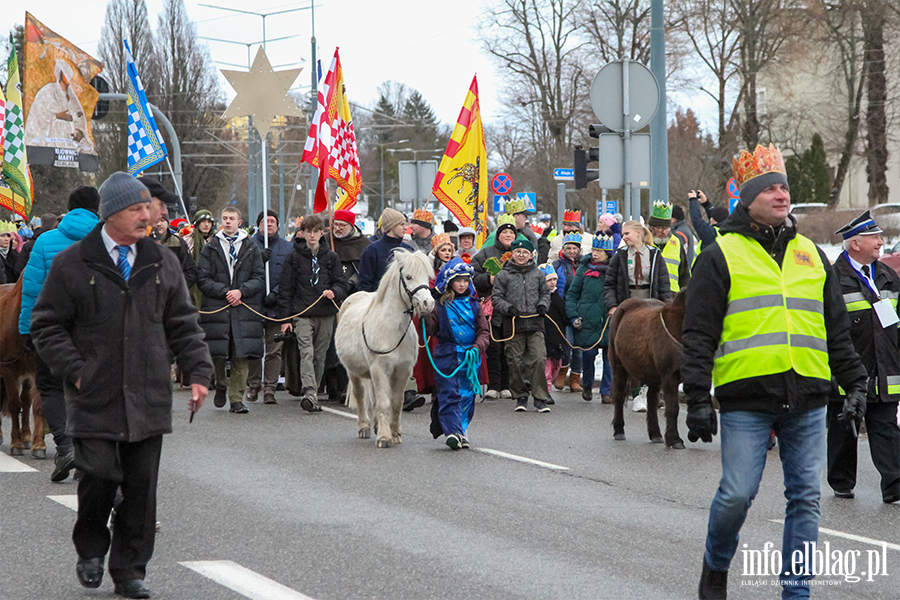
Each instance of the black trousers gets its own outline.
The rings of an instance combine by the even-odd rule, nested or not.
[[[488,386],[490,390],[499,391],[505,390],[509,388],[509,372],[504,349],[505,344],[502,342],[495,342],[492,338],[488,344],[487,354]],[[496,330],[499,336],[501,328],[497,326]]]
[[[873,463],[881,476],[881,489],[883,497],[893,496],[900,493],[900,428],[897,423],[898,403],[875,402],[867,404],[865,418],[866,429]],[[851,428],[848,422],[838,420],[842,410],[842,403],[830,402],[828,406],[827,459],[827,481],[834,491],[849,491],[855,487],[857,471],[857,439],[853,437]]]
[[[115,583],[145,578],[146,566],[153,554],[156,528],[156,494],[162,439],[161,434],[138,442],[128,443],[94,439],[74,438],[75,466],[83,471],[78,487],[78,513],[72,537],[79,558],[97,558],[105,556],[109,550],[108,572]],[[116,510],[112,535],[107,525],[120,485],[123,499]]]
[[[63,386],[63,381],[53,376],[45,362],[36,353],[35,370],[35,382],[42,401],[44,416],[53,437],[56,448],[66,450],[72,447],[72,442],[66,433],[66,411]]]

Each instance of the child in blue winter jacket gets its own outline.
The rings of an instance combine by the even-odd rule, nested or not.
[[[469,374],[477,374],[489,342],[489,330],[471,282],[474,270],[460,258],[453,258],[439,270],[434,287],[441,294],[433,312],[425,319],[426,331],[438,341],[433,353],[433,359],[439,373],[435,373],[437,400],[432,406],[432,434],[436,438],[443,433],[446,437],[446,444],[453,450],[470,447],[466,433],[473,416],[476,383],[470,379]],[[442,376],[450,374],[466,361],[475,359],[473,364],[463,366],[449,378]],[[469,350],[473,348],[477,349],[477,355]]]

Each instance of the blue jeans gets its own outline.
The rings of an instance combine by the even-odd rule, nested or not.
[[[739,543],[739,533],[751,504],[758,491],[766,461],[770,430],[775,429],[784,475],[785,495],[787,503],[783,533],[781,574],[778,578],[785,582],[782,599],[809,598],[808,581],[812,575],[784,575],[785,571],[792,571],[791,556],[795,550],[804,551],[803,542],[817,542],[820,513],[821,481],[826,459],[825,407],[799,413],[773,414],[740,411],[721,413],[720,419],[722,464],[723,472],[719,487],[710,509],[705,559],[710,568],[719,571],[728,570]]]
[[[582,350],[578,349],[572,348],[567,344],[565,349],[571,371],[571,372],[581,374],[582,370]],[[568,325],[565,330],[567,339],[569,343],[574,345],[574,330],[572,326]]]
[[[602,376],[599,389],[601,395],[609,395],[611,392],[611,367],[607,356],[608,348],[598,346],[590,350],[586,350],[582,351],[582,366],[583,384],[585,387],[592,386],[595,379],[595,359],[602,348],[603,353],[603,363]]]

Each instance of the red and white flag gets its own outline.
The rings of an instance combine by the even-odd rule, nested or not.
[[[349,209],[356,204],[357,197],[361,190],[361,176],[356,139],[337,47],[329,70],[319,81],[317,93],[317,110],[311,123],[301,162],[305,162],[320,170],[313,211],[317,213],[326,210],[328,204],[325,186],[326,179],[331,178],[346,192],[336,209]]]

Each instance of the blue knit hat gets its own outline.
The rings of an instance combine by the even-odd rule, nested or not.
[[[444,294],[448,285],[453,279],[461,277],[468,277],[470,280],[470,294],[474,295],[474,288],[471,283],[474,272],[473,268],[458,257],[454,257],[440,268],[435,281],[435,288],[440,294]]]

